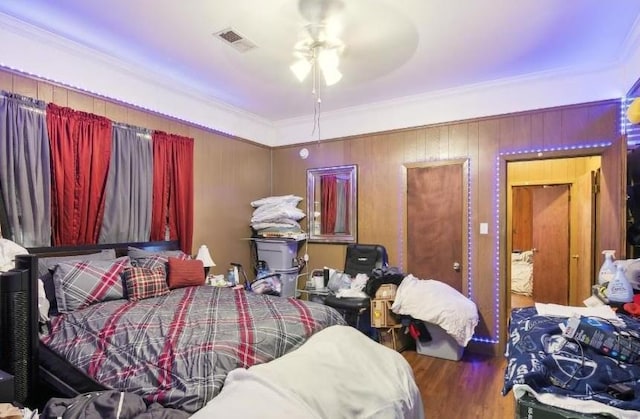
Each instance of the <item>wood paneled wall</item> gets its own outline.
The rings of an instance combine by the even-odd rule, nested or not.
[[[271,195],[271,150],[267,147],[218,133],[158,114],[100,98],[68,88],[24,76],[0,69],[0,89],[83,111],[107,117],[113,121],[190,137],[194,139],[194,219],[193,254],[202,243],[207,245],[217,266],[211,269],[211,273],[224,273],[230,262],[240,262],[250,273],[253,263],[250,259],[249,242],[243,239],[251,236],[249,222],[252,214],[251,201]]]
[[[224,135],[157,114],[0,69],[0,89],[17,93],[107,117],[115,121],[192,137],[195,141],[195,215],[193,249],[207,243],[218,266],[212,269],[212,273],[222,273],[231,261],[242,263],[247,269],[252,266],[248,242],[251,201],[269,195],[294,194],[306,197],[306,169],[347,164],[358,164],[358,216],[359,242],[384,244],[388,250],[391,265],[406,267],[406,251],[404,217],[405,164],[454,159],[469,159],[471,216],[470,277],[473,298],[479,309],[480,323],[476,330],[477,334],[490,340],[500,337],[504,330],[505,302],[495,297],[504,289],[503,278],[496,284],[496,242],[501,234],[501,250],[504,240],[504,220],[496,226],[496,197],[499,193],[504,203],[504,184],[495,182],[498,176],[504,180],[505,171],[498,163],[500,154],[522,150],[531,150],[616,140],[619,136],[620,100],[615,100],[584,104],[366,135],[271,149],[248,141]],[[306,244],[301,251],[310,255],[309,270],[326,266],[343,267],[346,246],[329,244]],[[470,349],[500,354],[500,345],[476,343]],[[620,230],[601,232],[609,241],[620,237]],[[480,222],[489,223],[489,234],[479,235]],[[610,199],[612,207],[622,210],[622,204],[614,194]],[[298,153],[303,146],[311,151],[308,159],[302,160]],[[623,165],[613,170],[625,171]]]
[[[500,169],[498,161],[501,154],[525,150],[571,147],[572,145],[591,144],[619,139],[620,100],[613,100],[450,123],[382,133],[376,133],[314,143],[275,148],[273,155],[273,194],[293,193],[305,197],[305,169],[346,164],[358,164],[358,242],[383,244],[388,250],[391,265],[406,268],[406,253],[404,217],[404,164],[455,159],[469,159],[471,216],[470,279],[472,286],[472,298],[477,304],[481,319],[476,331],[477,335],[494,340],[504,332],[505,305],[500,293],[504,288],[504,278],[496,285],[496,245],[498,236],[502,234],[500,246],[504,250],[504,208],[501,208],[501,232],[496,222],[496,194],[502,190],[501,205],[504,206],[504,168]],[[308,244],[309,268],[314,269],[328,266],[340,268],[344,263],[345,246],[331,244]],[[501,353],[500,345],[479,343],[471,345],[474,350]],[[305,161],[297,155],[303,146],[309,149],[309,156]],[[489,223],[489,234],[479,234],[479,223]],[[424,246],[437,246],[437,243],[425,243]],[[567,151],[567,155],[575,156],[575,151]],[[563,156],[563,152],[556,152],[555,157]],[[501,253],[500,258],[503,266],[505,257]],[[614,206],[623,205],[617,201]],[[498,174],[501,180],[497,185]]]

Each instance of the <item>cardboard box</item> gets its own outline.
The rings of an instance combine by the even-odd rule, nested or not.
[[[397,315],[391,311],[391,307],[394,301],[383,299],[373,299],[371,302],[371,326],[377,328],[386,328],[395,326],[399,324],[399,320]]]
[[[407,348],[409,343],[409,337],[403,333],[401,328],[397,327],[387,328],[378,329],[378,339],[379,343],[390,348],[395,350],[399,352]]]
[[[382,284],[378,289],[375,294],[375,299],[386,299],[393,300],[395,297],[397,289],[397,285],[395,284]]]

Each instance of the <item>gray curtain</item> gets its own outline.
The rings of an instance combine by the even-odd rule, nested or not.
[[[347,194],[346,190],[348,181],[344,179],[338,178],[336,184],[336,220],[335,224],[334,233],[348,233],[347,222],[347,207],[348,203],[346,199]]]
[[[150,237],[153,182],[153,154],[151,136],[151,131],[142,128],[113,123],[112,140],[112,153],[107,181],[105,207],[102,226],[98,243],[112,243],[148,241]]]
[[[42,101],[7,92],[0,91],[0,187],[10,231],[3,233],[5,237],[25,247],[51,246],[51,189],[50,154],[45,111],[46,104]]]

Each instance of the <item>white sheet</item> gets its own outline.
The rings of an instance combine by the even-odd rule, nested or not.
[[[515,253],[512,254],[511,263],[511,291],[515,293],[530,296],[532,295],[533,285],[533,262],[532,251],[525,251],[527,252]]]
[[[276,360],[249,368],[233,370],[227,377],[222,392],[191,418],[201,419],[214,417],[237,418],[300,418],[319,418],[336,419],[345,418],[395,418],[424,419],[423,403],[410,366],[400,354],[370,339],[356,329],[348,326],[332,326],[314,335],[301,347]]]
[[[551,316],[570,317],[574,315],[589,316],[598,317],[614,321],[618,320],[616,314],[610,306],[606,305],[595,307],[583,307],[569,306],[547,303],[535,303],[535,307],[539,315]]]
[[[414,318],[438,325],[454,338],[460,346],[465,347],[471,338],[479,321],[479,317],[476,304],[449,285],[437,280],[420,280],[409,273],[403,280],[397,290],[394,303],[391,308],[395,314],[408,315]]]

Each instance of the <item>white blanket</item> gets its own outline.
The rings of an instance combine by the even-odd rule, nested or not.
[[[332,326],[315,334],[301,347],[271,362],[246,369],[234,369],[227,377],[221,392],[191,418],[264,418],[268,419],[295,418],[300,419],[395,418],[424,419],[424,407],[410,366],[400,354],[373,341],[354,328],[346,326]]]
[[[410,274],[403,279],[397,290],[394,303],[391,308],[395,314],[408,315],[414,318],[438,325],[453,337],[460,346],[465,347],[471,338],[479,321],[479,317],[476,304],[449,285],[437,280],[421,280]]]
[[[24,254],[28,254],[28,251],[23,247],[14,242],[4,238],[0,238],[0,272],[5,272],[14,268],[15,266],[15,256]]]

